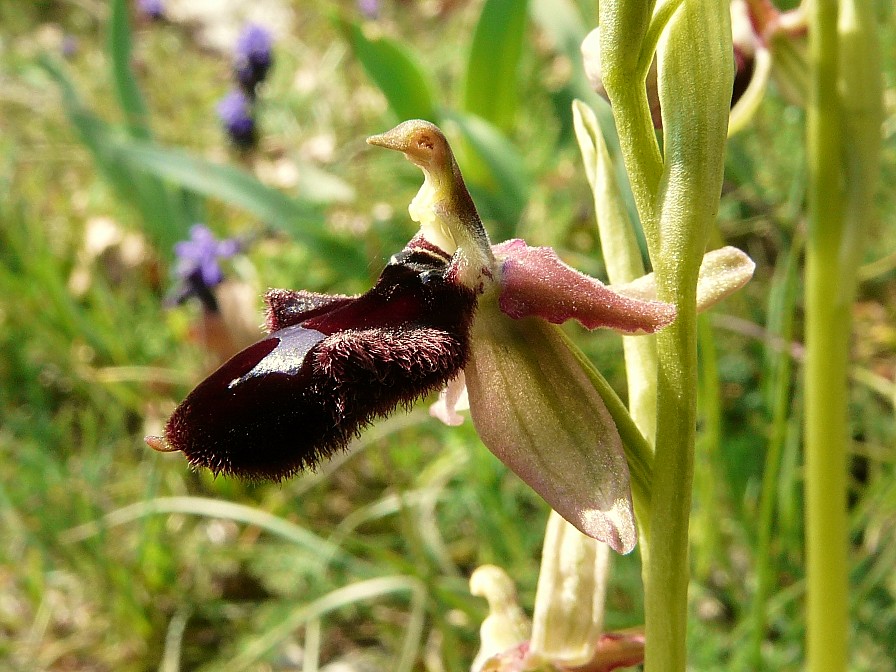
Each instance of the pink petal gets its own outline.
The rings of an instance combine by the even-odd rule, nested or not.
[[[607,633],[601,636],[595,656],[591,663],[576,669],[576,672],[606,672],[643,663],[644,659],[645,638],[643,628],[632,628],[627,630]]]
[[[557,325],[573,318],[589,329],[606,327],[627,333],[652,333],[672,323],[677,312],[673,305],[653,300],[646,301],[621,295],[598,280],[579,272],[562,262],[552,248],[544,247],[528,247],[523,240],[515,239],[492,247],[495,255],[501,263],[501,292],[499,301],[500,309],[514,319],[537,315]]]
[[[483,442],[500,459],[542,497],[556,511],[586,535],[603,541],[623,554],[633,549],[637,538],[633,517],[628,468],[618,431],[603,402],[557,328],[540,319],[510,320],[501,315],[496,306],[481,302],[473,328],[471,357],[465,369],[472,419]]]
[[[568,672],[609,672],[641,664],[644,660],[645,641],[643,627],[638,627],[625,630],[605,633],[600,637],[594,658],[584,665],[572,668],[555,666],[549,661],[537,660],[537,664],[542,666],[534,669],[555,670],[564,670]],[[533,669],[530,653],[530,641],[524,641],[488,659],[478,672],[522,672]]]

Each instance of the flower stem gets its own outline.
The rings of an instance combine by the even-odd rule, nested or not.
[[[644,572],[646,619],[646,671],[685,670],[686,664],[687,591],[689,578],[688,534],[696,427],[697,354],[696,347],[696,283],[706,241],[718,207],[733,74],[729,5],[727,0],[685,0],[668,22],[658,44],[658,80],[664,131],[663,154],[659,150],[643,85],[651,59],[645,48],[652,18],[652,4],[609,0],[600,3],[601,57],[603,82],[613,106],[622,153],[656,273],[659,299],[677,304],[678,319],[657,337],[658,367],[656,442],[651,498],[650,550]]]
[[[848,666],[848,523],[846,506],[848,440],[847,385],[851,312],[862,233],[873,213],[873,199],[879,167],[881,100],[876,28],[871,3],[866,0],[818,0],[810,5],[810,79],[807,118],[807,144],[809,168],[809,222],[806,255],[806,413],[807,662],[810,672],[842,672]]]
[[[658,198],[660,235],[652,250],[659,300],[675,302],[678,310],[677,320],[657,336],[658,366],[657,437],[654,467],[650,553],[645,586],[646,628],[646,671],[683,671],[686,667],[687,594],[689,578],[688,536],[696,429],[697,354],[696,281],[707,238],[716,217],[721,186],[733,70],[728,0],[686,0],[669,22],[658,46],[659,88],[664,130],[664,165]]]
[[[601,50],[600,55],[603,83],[611,102],[620,140],[620,147],[627,170],[633,195],[648,243],[652,243],[658,239],[655,200],[662,172],[663,162],[655,133],[645,86],[638,84],[646,81],[651,59],[643,59],[640,51],[650,26],[653,3],[628,2],[624,1],[600,2],[599,9]]]

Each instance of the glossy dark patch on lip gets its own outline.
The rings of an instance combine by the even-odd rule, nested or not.
[[[444,384],[467,364],[470,326],[477,299],[472,291],[447,280],[449,265],[443,256],[430,250],[408,248],[393,258],[371,290],[359,297],[331,296],[301,291],[271,290],[267,296],[270,336],[240,352],[197,386],[175,411],[166,425],[164,440],[153,439],[151,445],[163,443],[167,450],[181,450],[193,466],[252,479],[282,479],[317,464],[343,447],[372,419],[390,414],[398,405],[408,406]]]

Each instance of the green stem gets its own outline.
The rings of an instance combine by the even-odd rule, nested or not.
[[[733,72],[729,0],[685,0],[668,22],[660,40],[658,55],[658,86],[664,126],[664,156],[659,152],[644,84],[651,59],[644,49],[652,14],[652,4],[609,0],[600,3],[601,58],[603,82],[613,106],[622,153],[656,273],[659,300],[674,302],[679,310],[676,322],[658,335],[657,435],[651,494],[651,526],[645,570],[646,646],[646,671],[686,669],[686,641],[688,570],[688,534],[696,427],[697,356],[696,347],[696,282],[708,232],[715,219],[721,183]]]
[[[848,347],[849,304],[837,299],[843,279],[837,273],[845,205],[841,179],[840,99],[837,90],[837,0],[817,0],[810,8],[810,80],[807,116],[807,148],[809,168],[809,224],[806,261],[806,312],[805,417],[807,585],[807,669],[813,672],[841,672],[847,668],[848,653],[846,470],[846,367]]]
[[[811,236],[807,252],[806,285],[806,357],[805,376],[806,404],[806,523],[807,545],[807,650],[808,670],[832,672],[845,670],[847,661],[847,554],[846,469],[847,395],[846,384],[850,315],[849,306],[831,300],[839,292],[842,279],[830,271],[837,266],[839,245],[823,236]],[[821,221],[826,216],[816,212],[816,218]]]
[[[876,28],[871,3],[866,0],[817,0],[809,6],[810,78],[807,118],[807,148],[810,173],[809,194],[809,220],[806,265],[806,363],[805,367],[806,427],[807,661],[810,672],[842,672],[848,666],[848,520],[846,511],[848,442],[847,385],[851,311],[863,230],[873,215],[873,197],[876,187],[879,158],[881,107]]]
[[[656,196],[663,169],[663,162],[655,134],[645,83],[651,59],[641,59],[641,48],[649,30],[653,3],[619,2],[601,2],[599,6],[602,80],[612,105],[620,141],[620,147],[627,170],[634,198],[649,247],[653,250],[658,240]]]
[[[715,221],[721,187],[733,71],[729,8],[727,0],[687,0],[669,22],[658,47],[659,87],[664,129],[664,165],[658,198],[660,233],[653,255],[659,300],[676,303],[678,311],[675,323],[657,335],[658,367],[657,436],[653,477],[650,552],[645,585],[646,632],[645,669],[654,672],[661,670],[681,672],[686,669],[687,593],[689,579],[688,536],[696,430],[697,347],[696,281],[709,232]]]

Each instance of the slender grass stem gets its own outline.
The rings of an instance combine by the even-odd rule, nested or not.
[[[846,364],[848,341],[849,305],[836,299],[841,295],[840,285],[844,280],[837,272],[843,223],[844,200],[841,178],[840,100],[836,89],[837,71],[837,22],[838,8],[836,0],[817,0],[810,9],[810,82],[807,115],[807,148],[809,168],[809,224],[806,257],[806,313],[805,418],[807,586],[807,669],[813,672],[842,672],[847,667],[847,570],[846,547],[847,526],[846,507]]]
[[[748,654],[751,669],[763,670],[762,646],[767,628],[769,594],[772,583],[774,561],[772,544],[775,525],[776,497],[782,458],[789,429],[788,418],[792,403],[791,388],[793,358],[790,352],[766,345],[767,370],[771,372],[767,403],[769,409],[771,429],[766,453],[758,511],[758,525],[755,555],[755,576],[756,583],[750,617],[752,629]],[[786,263],[776,271],[776,288],[769,301],[770,331],[785,342],[792,341],[794,322],[794,305],[796,298],[796,278],[803,245],[796,241],[791,244]]]
[[[806,416],[806,514],[808,595],[807,600],[807,649],[808,669],[814,672],[833,672],[845,670],[847,666],[847,630],[848,624],[846,479],[847,463],[846,440],[847,425],[846,410],[847,406],[846,381],[850,315],[847,307],[830,300],[838,292],[840,279],[829,270],[836,265],[838,246],[811,240],[807,252],[806,338],[807,356],[805,372]]]
[[[807,116],[807,144],[809,169],[809,220],[806,261],[806,364],[805,368],[806,424],[807,659],[810,672],[840,672],[847,669],[849,656],[848,543],[849,527],[846,507],[848,452],[848,375],[851,311],[863,231],[872,215],[879,163],[881,107],[876,28],[872,3],[867,0],[818,0],[810,5],[810,80]]]

